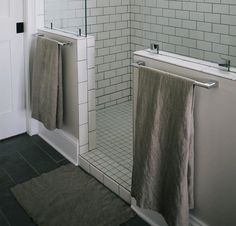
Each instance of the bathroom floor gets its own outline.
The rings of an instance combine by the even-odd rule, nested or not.
[[[24,210],[18,203],[10,191],[11,187],[29,180],[42,174],[53,170],[69,162],[53,148],[38,136],[31,137],[25,134],[24,134],[0,142],[0,226],[36,226]],[[126,226],[149,226],[143,220],[136,216],[127,222],[122,225]]]
[[[124,187],[129,191],[131,190],[131,179],[132,173],[133,155],[132,150],[133,152],[132,144],[133,146],[133,132],[132,101],[128,101],[108,108],[97,111],[97,149],[82,155],[89,162],[118,183]]]
[[[40,175],[55,169],[68,162],[64,157],[57,152],[49,145],[37,136],[30,137],[25,134],[2,141],[0,141],[0,226],[31,226],[35,225],[21,207],[15,199],[11,192],[10,193],[10,188],[17,184],[22,183]]]

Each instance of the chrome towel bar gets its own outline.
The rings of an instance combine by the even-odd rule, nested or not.
[[[207,82],[202,82],[195,80],[194,81],[193,79],[195,85],[201,87],[209,89],[211,88],[218,87],[219,83],[216,81],[211,81],[211,80]],[[144,66],[147,68],[154,69],[155,71],[155,68],[153,68],[145,66],[145,64],[145,62],[141,61],[139,61],[135,63],[130,64],[134,67],[137,68],[141,67],[139,66]],[[191,78],[185,78],[188,79],[192,80]],[[184,76],[180,76],[178,75],[176,76],[182,77]],[[158,70],[157,68],[156,70]]]
[[[51,40],[57,42],[59,45],[64,46],[69,46],[67,45],[71,46],[72,44],[72,42],[61,42],[57,40],[47,37],[43,34],[39,33],[37,33],[32,36],[36,37],[40,37],[44,38],[48,40]]]

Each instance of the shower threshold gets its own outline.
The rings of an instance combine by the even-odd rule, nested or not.
[[[131,190],[131,182],[133,159],[133,130],[132,105],[132,101],[128,101],[108,108],[102,109],[97,111],[97,149],[86,153],[81,156],[96,168],[129,191]]]

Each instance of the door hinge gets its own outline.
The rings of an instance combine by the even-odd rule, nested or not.
[[[17,22],[16,25],[16,33],[24,33],[24,22]]]

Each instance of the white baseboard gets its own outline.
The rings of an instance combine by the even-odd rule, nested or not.
[[[37,135],[39,132],[39,123],[38,121],[31,118],[28,120],[28,127],[27,132],[30,136]]]
[[[71,135],[67,134],[67,133],[60,130],[50,131],[46,129],[42,126],[40,126],[39,136],[43,139],[54,148],[67,159],[72,163],[77,166],[78,166],[79,162],[78,161],[78,140]]]
[[[150,225],[153,226],[168,226],[162,216],[156,212],[148,210],[145,210],[138,207],[133,203],[133,197],[132,199],[132,203],[131,208],[135,211],[137,215]]]
[[[132,200],[131,203],[132,203],[131,207],[137,214],[140,217],[145,221],[152,226],[167,226],[167,224],[162,216],[156,212],[150,210],[146,210],[138,207],[134,198],[130,199]],[[208,226],[208,225],[200,220],[194,216],[190,214],[189,219],[189,226]]]
[[[191,215],[190,216],[190,225],[193,226],[208,226],[208,225],[197,218],[195,216]]]

